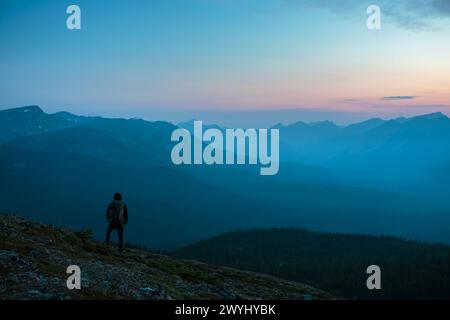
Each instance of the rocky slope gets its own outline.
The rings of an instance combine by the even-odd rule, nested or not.
[[[178,299],[298,299],[302,300],[333,299],[332,295],[311,287],[265,275],[209,265],[195,261],[183,260],[141,250],[129,249],[119,254],[116,249],[91,240],[89,232],[75,232],[29,221],[17,216],[0,214],[0,299]],[[77,265],[81,268],[82,290],[68,290],[66,286],[67,277],[66,270],[69,265]]]

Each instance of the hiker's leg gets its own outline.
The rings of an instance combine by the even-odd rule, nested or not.
[[[124,227],[122,226],[118,226],[117,231],[118,231],[119,243],[119,250],[122,251],[123,251],[123,237]]]
[[[112,223],[111,222],[108,226],[106,236],[106,244],[109,245],[110,243],[111,233],[113,229],[112,227]]]

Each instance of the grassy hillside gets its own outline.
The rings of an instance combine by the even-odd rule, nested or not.
[[[265,275],[208,265],[200,262],[182,260],[141,250],[129,249],[119,254],[115,249],[89,239],[89,232],[74,232],[47,225],[31,222],[17,216],[0,215],[0,299],[178,299],[331,299],[335,297],[323,291],[301,284]],[[82,286],[81,290],[68,290],[66,286],[67,275],[66,268],[74,264],[81,268]]]
[[[390,237],[377,237],[362,235],[349,235],[313,232],[293,229],[271,229],[269,230],[242,231],[225,234],[190,245],[175,252],[177,257],[190,258],[210,263],[270,274],[319,287],[346,298],[375,299],[381,298],[398,299],[450,299],[450,246],[413,242]],[[366,285],[367,275],[366,270],[369,265],[379,265],[382,272],[382,290],[376,292],[367,290]]]

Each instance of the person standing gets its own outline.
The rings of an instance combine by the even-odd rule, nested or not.
[[[126,204],[123,201],[121,193],[115,193],[112,201],[109,205],[106,213],[106,217],[109,223],[107,230],[106,239],[106,244],[109,245],[110,243],[111,234],[113,230],[117,230],[118,234],[119,242],[119,251],[123,253],[124,231],[124,227],[128,222],[128,212]]]

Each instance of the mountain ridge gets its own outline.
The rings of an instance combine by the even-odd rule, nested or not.
[[[402,122],[406,120],[423,119],[431,120],[440,119],[450,119],[444,112],[433,112],[407,117],[398,117],[385,120],[377,117],[369,118],[365,120],[345,125],[338,125],[333,121],[325,119],[321,121],[307,122],[300,120],[295,121],[290,124],[276,123],[271,126],[272,128],[291,127],[301,126],[305,125],[309,126],[346,128],[371,122],[387,122],[391,121]],[[56,116],[66,120],[77,118],[82,119],[89,119],[93,120],[98,119],[122,119],[122,118],[110,118],[98,116],[87,116],[79,115],[66,111],[60,111],[52,113],[47,113],[38,105],[25,106],[2,109],[0,111],[0,117],[5,114],[13,114],[30,112],[36,114],[43,114],[49,116]],[[192,126],[192,123],[199,119],[189,119],[189,120],[179,122],[175,125],[182,128]],[[133,118],[123,118],[125,120],[138,120],[152,123],[153,122],[162,122],[171,123],[168,121],[148,121],[143,119]],[[225,127],[215,123],[210,123],[206,126],[222,129]]]

